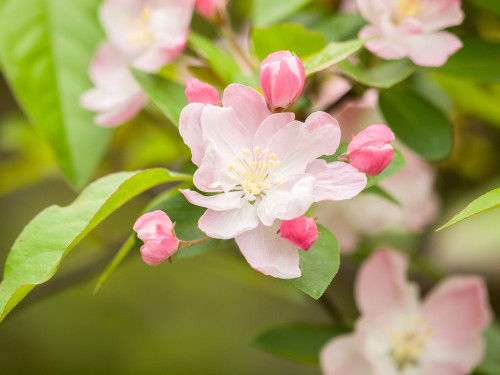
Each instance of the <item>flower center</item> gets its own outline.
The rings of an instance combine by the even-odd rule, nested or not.
[[[426,8],[426,4],[421,0],[397,0],[398,4],[397,21],[401,21],[406,18],[414,17],[420,14]]]
[[[127,33],[127,42],[130,44],[151,44],[154,40],[153,35],[149,27],[149,23],[153,9],[148,5],[143,8],[138,18],[128,21],[132,29],[132,30]]]
[[[391,354],[397,364],[399,371],[409,365],[414,366],[418,364],[422,353],[430,337],[433,333],[432,328],[425,323],[420,315],[415,315],[410,317],[406,316],[400,319],[397,329],[393,331],[392,338],[392,350]]]
[[[283,184],[283,179],[279,178],[280,174],[274,172],[275,168],[281,163],[277,160],[274,153],[269,154],[269,150],[267,148],[261,151],[258,146],[251,151],[247,149],[241,149],[243,156],[236,156],[234,160],[236,162],[227,166],[232,175],[232,181],[237,183],[235,190],[242,190],[249,201],[254,201],[259,195],[263,194],[274,185],[279,184]]]

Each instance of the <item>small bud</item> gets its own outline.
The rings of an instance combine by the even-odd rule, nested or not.
[[[348,162],[360,171],[365,173],[370,176],[375,176],[379,174],[391,163],[393,156],[393,148],[390,142],[395,139],[393,132],[386,125],[371,125],[355,136],[349,144],[347,149],[347,153],[343,154],[339,159]]]
[[[186,82],[185,87],[185,93],[189,103],[198,103],[211,104],[217,107],[219,99],[219,94],[217,90],[212,86],[197,79],[191,79]]]
[[[279,232],[281,237],[288,241],[292,245],[302,250],[307,251],[317,239],[318,235],[317,227],[314,218],[308,218],[303,215],[291,220],[286,220],[282,221]]]
[[[174,254],[178,250],[179,244],[179,239],[175,237],[174,224],[165,212],[158,210],[143,215],[138,219],[134,225],[133,230],[137,232],[137,236],[145,243],[140,249],[143,260],[149,265],[154,266],[159,264]]]
[[[305,78],[305,71],[302,61],[294,54],[288,51],[278,51],[271,54],[262,61],[260,71],[260,83],[262,91],[268,103],[272,110],[279,108],[286,108],[295,102],[295,101],[301,93],[304,86]]]
[[[212,20],[216,20],[218,16],[218,13],[224,11],[227,4],[228,0],[196,0],[196,5],[195,3],[196,10],[200,15],[207,19]]]

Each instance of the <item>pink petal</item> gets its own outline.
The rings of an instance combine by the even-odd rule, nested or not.
[[[170,238],[165,238],[158,241],[149,241],[140,248],[142,258],[145,263],[151,266],[155,266],[158,265],[173,255],[177,251],[179,243],[179,239],[174,237]]]
[[[381,0],[377,1],[369,0],[356,0],[359,10],[362,16],[368,21],[373,24],[380,24],[381,20],[390,18],[395,10],[395,2],[391,0]]]
[[[196,192],[187,189],[183,190],[181,189],[180,191],[186,198],[190,203],[198,206],[205,207],[212,210],[217,211],[224,211],[233,209],[240,208],[242,203],[242,191],[237,191],[231,192],[218,194],[209,196],[205,196]]]
[[[385,59],[399,59],[407,56],[408,52],[407,46],[400,44],[397,39],[393,38],[390,34],[375,26],[369,25],[364,27],[361,30],[358,38],[363,39],[374,36],[378,36],[378,38],[368,41],[364,45],[370,52]]]
[[[307,251],[314,243],[317,240],[318,234],[317,226],[314,218],[308,218],[302,215],[294,219],[282,221],[280,228],[280,236],[296,247],[302,250]]]
[[[111,81],[119,81],[124,78],[123,75],[130,75],[127,68],[126,68],[129,62],[129,59],[108,41],[105,41],[100,43],[92,59],[89,69],[89,74],[92,81],[96,86],[105,85]]]
[[[365,261],[358,272],[355,287],[355,294],[357,305],[363,315],[370,314],[386,314],[406,307],[410,307],[418,302],[418,285],[408,282],[405,275],[408,267],[408,260],[406,256],[398,252],[386,250],[378,250]]]
[[[133,227],[133,230],[137,232],[138,237],[142,240],[154,239],[161,234],[168,234],[172,235],[174,230],[174,226],[171,220],[166,213],[160,210],[156,210],[145,214],[138,218]]]
[[[237,115],[238,118],[247,129],[253,135],[265,118],[271,114],[268,108],[264,97],[255,90],[249,87],[239,84],[230,84],[224,91],[222,101],[223,107],[232,107]]]
[[[347,152],[350,153],[368,146],[381,147],[395,139],[394,133],[386,125],[378,124],[369,126],[355,136],[354,136],[352,140],[348,146]]]
[[[198,223],[200,229],[209,236],[214,238],[227,239],[233,238],[240,234],[253,229],[256,228],[259,223],[256,212],[255,204],[254,206],[247,201],[243,199],[241,208],[234,209],[223,211],[216,211],[209,209],[203,214]]]
[[[267,227],[261,224],[257,228],[238,235],[235,239],[242,253],[250,265],[256,270],[266,275],[286,279],[301,277],[301,271],[299,267],[299,256],[296,248],[280,237],[277,233],[279,226],[279,222],[271,227]]]
[[[461,8],[461,0],[435,0],[427,3],[425,9],[417,16],[422,22],[427,33],[439,31],[448,27],[459,25],[463,22],[464,14]]]
[[[473,276],[457,276],[448,278],[442,282],[429,293],[425,299],[422,312],[426,322],[434,328],[434,338],[439,341],[454,344],[464,343],[475,338],[479,337],[482,332],[491,321],[491,313],[488,301],[488,296],[486,286],[482,278]]]
[[[254,145],[262,147],[267,144],[272,135],[289,123],[293,121],[296,115],[292,112],[284,112],[282,113],[276,113],[272,114],[265,119],[259,127],[256,132],[254,138]]]
[[[179,132],[185,143],[191,150],[192,156],[192,160],[195,165],[199,166],[203,158],[205,150],[202,133],[201,124],[201,116],[206,105],[201,103],[190,103],[182,110],[179,121]]]
[[[323,375],[375,375],[370,365],[364,357],[361,351],[362,343],[354,334],[338,336],[329,341],[322,349],[320,353],[320,364]]]
[[[388,144],[381,148],[369,146],[364,149],[350,155],[350,164],[360,171],[365,173],[370,176],[375,176],[380,174],[391,162],[393,158],[393,153],[394,153],[392,145]]]
[[[186,81],[185,86],[185,93],[189,103],[194,103],[192,102],[210,104],[217,106],[219,98],[219,95],[217,91],[214,87],[195,78]]]
[[[314,190],[315,202],[326,200],[333,200],[335,201],[349,199],[357,195],[365,188],[367,181],[366,175],[350,165],[342,162],[336,162],[328,163],[324,160],[318,159],[309,164],[305,172],[311,174],[315,179]]]
[[[94,120],[97,125],[108,127],[112,127],[120,125],[133,118],[140,112],[147,102],[147,97],[143,95],[138,95],[137,97],[132,99],[128,106],[120,108],[106,112],[101,113],[95,116]]]
[[[430,34],[425,34],[413,36],[409,39],[409,49],[408,56],[415,64],[423,66],[436,67],[444,65],[451,54],[452,55],[462,47],[462,43],[460,39],[454,35],[448,32],[437,32]]]
[[[130,64],[134,67],[145,72],[154,73],[158,72],[162,67],[173,61],[184,51],[187,40],[187,31],[186,33],[186,37],[174,47],[165,47],[159,44],[153,46],[145,51],[134,59]]]

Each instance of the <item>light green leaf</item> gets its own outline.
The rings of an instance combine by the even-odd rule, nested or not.
[[[0,15],[0,59],[4,73],[17,98],[32,122],[50,143],[60,167],[69,180],[77,187],[81,187],[88,181],[105,152],[111,136],[111,131],[94,125],[93,114],[81,108],[79,104],[79,96],[91,86],[87,73],[91,58],[102,35],[95,16],[100,0],[5,0]]]
[[[45,282],[55,274],[63,258],[80,240],[109,215],[126,202],[149,188],[164,183],[174,181],[191,181],[192,176],[173,173],[163,169],[150,169],[137,172],[123,172],[109,175],[98,180],[87,187],[73,203],[66,207],[52,206],[44,210],[33,219],[24,229],[15,242],[11,250],[6,263],[2,282],[0,286],[0,321],[37,285]]]
[[[308,251],[299,250],[300,262],[300,267],[302,272],[302,276],[298,278],[289,280],[295,287],[314,298],[317,299],[321,297],[333,279],[337,272],[340,264],[339,247],[338,243],[335,237],[329,230],[318,224],[318,230],[320,234],[317,240]]]
[[[479,197],[473,201],[466,207],[445,224],[436,230],[439,231],[457,223],[470,217],[490,210],[495,209],[500,207],[500,188],[497,188]]]
[[[344,41],[349,39],[356,38],[361,28],[366,25],[366,21],[358,14],[344,13],[331,13],[327,14],[322,14],[322,17],[318,21],[311,25],[310,29],[320,32],[323,34],[328,42],[335,42]]]
[[[500,82],[500,43],[492,43],[477,39],[465,39],[463,42],[463,48],[450,57],[445,65],[437,69],[440,73],[444,73],[462,77],[466,77],[484,81],[495,82]]]
[[[389,88],[398,83],[404,80],[414,73],[416,69],[415,65],[408,59],[400,59],[402,60],[385,61],[378,65],[372,68],[366,68],[353,64],[346,60],[339,63],[338,65],[348,76],[365,85],[378,88]]]
[[[251,16],[253,25],[257,27],[267,27],[285,19],[299,10],[307,4],[311,2],[311,0],[252,0],[252,11]]]
[[[132,72],[137,81],[144,91],[155,105],[159,108],[172,123],[177,126],[179,125],[179,118],[182,110],[188,103],[185,94],[184,86],[180,84],[162,77],[133,69]]]
[[[334,42],[330,43],[321,51],[311,56],[304,61],[305,72],[307,76],[326,69],[346,59],[360,49],[367,40],[350,40],[352,41],[340,42]]]
[[[380,91],[379,104],[382,112],[389,126],[399,139],[423,157],[430,162],[437,162],[446,159],[451,153],[453,146],[453,131],[451,123],[447,117],[443,112],[413,90],[406,87],[394,87],[388,90]]]
[[[289,23],[285,23],[267,28],[257,28],[253,30],[251,35],[257,57],[261,60],[265,59],[268,55],[276,51],[283,50],[288,50],[294,53],[301,58],[306,57],[320,50],[325,47],[325,40],[321,33],[308,31],[303,25]]]

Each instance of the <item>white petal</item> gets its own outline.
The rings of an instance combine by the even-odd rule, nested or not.
[[[240,208],[223,211],[216,211],[209,209],[203,214],[198,223],[200,229],[209,236],[214,238],[227,239],[233,238],[240,234],[255,228],[259,223],[256,211],[255,206],[244,200]]]

